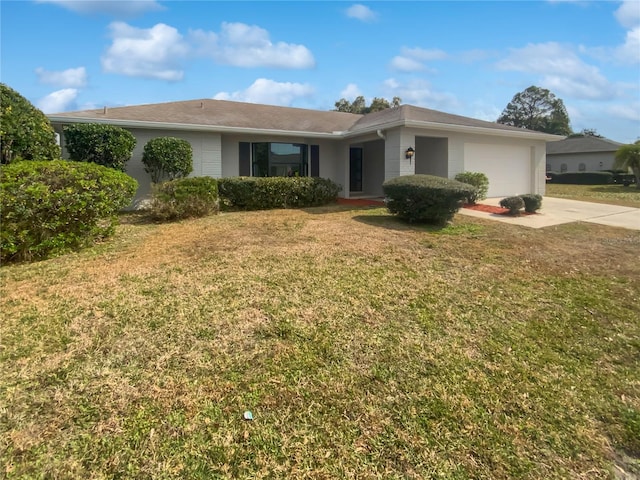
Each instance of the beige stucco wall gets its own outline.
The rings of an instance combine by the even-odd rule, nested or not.
[[[480,144],[489,145],[519,147],[528,149],[529,155],[529,170],[527,174],[530,178],[530,185],[529,192],[517,192],[521,193],[536,193],[544,195],[545,191],[545,173],[546,141],[539,140],[504,137],[496,135],[485,135],[422,129],[415,129],[405,128],[403,132],[398,132],[394,137],[395,143],[386,149],[393,154],[397,151],[397,147],[401,142],[404,150],[413,143],[421,147],[416,149],[415,157],[416,161],[415,173],[425,173],[426,168],[421,159],[425,152],[421,152],[425,141],[420,141],[426,137],[433,137],[446,138],[446,144],[448,152],[448,159],[446,171],[441,164],[436,173],[428,173],[453,178],[458,174],[465,171],[465,144]],[[388,165],[384,176],[387,178],[399,170],[404,171],[408,170],[402,161],[399,163],[406,168],[396,168],[395,164],[391,170]],[[433,147],[440,150],[444,149],[444,141],[429,144],[427,139],[427,147]]]
[[[139,187],[136,198],[140,199],[151,192],[151,181],[141,161],[144,145],[152,138],[163,136],[172,136],[189,141],[193,148],[194,169],[192,176],[208,175],[214,177],[227,177],[239,175],[239,142],[272,142],[303,143],[309,145],[319,145],[319,157],[320,177],[332,179],[342,187],[341,196],[349,196],[349,146],[363,146],[363,194],[382,195],[382,183],[390,178],[417,173],[426,173],[453,178],[457,173],[465,171],[465,144],[472,143],[478,144],[522,146],[530,149],[530,166],[531,184],[530,193],[545,193],[546,142],[538,140],[507,138],[495,135],[476,135],[436,130],[399,127],[383,131],[384,141],[374,132],[356,138],[339,139],[308,138],[280,135],[226,134],[177,130],[151,129],[128,129],[137,137],[137,145],[127,166],[127,172],[139,181]],[[410,146],[416,150],[414,160],[408,160],[404,154]],[[62,125],[53,125],[58,133],[62,133]]]

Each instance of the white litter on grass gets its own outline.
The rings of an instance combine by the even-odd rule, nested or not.
[[[253,420],[253,415],[251,411],[245,411],[243,414],[243,418],[246,420]]]

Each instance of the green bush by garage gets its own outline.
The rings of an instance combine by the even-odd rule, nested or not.
[[[388,210],[401,218],[410,222],[421,222],[439,224],[443,224],[451,220],[462,205],[465,200],[477,194],[476,188],[471,185],[442,177],[427,175],[417,174],[397,177],[387,181],[383,185],[383,190],[386,197]]]
[[[0,170],[0,200],[2,229],[0,233],[0,257],[1,261],[43,259],[62,252],[83,247],[112,234],[117,223],[117,213],[131,203],[137,188],[137,182],[125,173],[92,163],[53,160],[49,161],[22,161],[3,166]]]

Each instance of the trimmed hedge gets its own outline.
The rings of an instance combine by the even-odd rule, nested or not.
[[[524,194],[519,196],[523,200],[524,204],[525,211],[529,213],[533,213],[540,209],[542,205],[542,201],[543,197],[538,194]]]
[[[565,184],[590,185],[603,185],[613,183],[614,179],[614,174],[607,171],[591,171],[587,172],[566,172],[562,173],[554,172],[547,172],[547,175],[552,183]]]
[[[157,220],[163,221],[206,216],[217,213],[219,209],[218,184],[216,179],[209,177],[196,177],[194,178],[181,178],[154,185],[150,210],[151,217]]]
[[[397,177],[387,181],[383,185],[383,190],[387,199],[387,207],[390,212],[410,222],[423,222],[439,224],[443,224],[451,220],[467,198],[475,193],[476,189],[471,185],[442,177],[427,175],[418,174]]]
[[[487,193],[488,193],[489,183],[488,177],[483,173],[479,172],[464,172],[456,175],[454,180],[474,186],[476,190],[474,194],[467,198],[467,203],[472,204],[476,204],[478,200],[486,199]]]
[[[116,213],[130,204],[137,190],[137,182],[127,174],[92,163],[53,160],[49,161],[23,161],[4,166],[0,170],[0,200],[2,229],[0,233],[0,257],[3,261],[44,259],[54,254],[86,246],[101,238],[111,235],[117,223]]]
[[[509,214],[515,216],[520,215],[520,210],[525,207],[525,203],[524,199],[520,196],[512,196],[501,199],[499,203],[501,207],[509,209]]]
[[[325,205],[336,201],[341,187],[328,179],[313,177],[230,177],[217,180],[222,207],[227,209],[250,210],[285,208],[300,208]]]

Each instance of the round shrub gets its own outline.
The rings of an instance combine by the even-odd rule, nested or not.
[[[0,84],[0,134],[1,156],[0,163],[7,164],[15,160],[52,160],[60,158],[60,149],[56,142],[55,133],[47,117],[20,94],[4,84]]]
[[[454,180],[474,186],[476,190],[471,196],[467,198],[467,203],[472,204],[476,204],[478,200],[486,199],[488,191],[489,183],[488,177],[484,173],[478,172],[464,172],[456,175]]]
[[[173,137],[159,137],[149,140],[145,145],[142,158],[142,162],[145,167],[145,171],[150,174],[153,183],[157,183],[163,180],[171,180],[188,176],[193,170],[193,151],[190,143],[186,140]]]
[[[117,212],[130,204],[137,190],[137,182],[127,174],[94,164],[55,160],[51,161],[17,162],[0,168],[0,200],[2,229],[0,233],[0,257],[3,261],[42,259],[54,254],[88,245],[99,239],[111,235],[117,222]]]
[[[125,164],[131,157],[136,144],[135,138],[131,132],[116,126],[103,124],[89,123],[87,124],[73,124],[64,127],[64,132],[66,148],[72,160],[82,162],[90,162],[121,171],[125,171]]]
[[[519,196],[521,197],[524,203],[525,212],[533,213],[540,209],[542,205],[542,196],[538,194],[524,194]]]
[[[283,208],[301,208],[325,205],[336,201],[340,186],[328,179],[313,177],[227,177],[219,180],[219,191],[222,204],[226,209],[253,210]]]
[[[511,196],[502,199],[499,203],[501,207],[509,209],[509,214],[516,216],[520,214],[520,210],[525,206],[524,200],[519,196]]]
[[[217,213],[219,209],[218,190],[217,180],[210,177],[196,177],[194,178],[182,178],[164,182],[154,185],[150,213],[153,219],[164,221],[206,216]]]
[[[387,206],[389,211],[410,222],[423,222],[439,224],[443,224],[451,220],[467,198],[475,192],[475,186],[441,177],[417,174],[416,175],[400,176],[387,181],[383,185],[383,190],[387,199]]]

